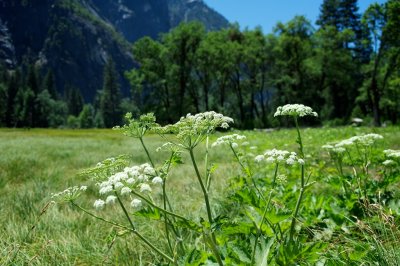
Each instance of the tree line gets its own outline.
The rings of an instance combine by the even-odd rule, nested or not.
[[[146,36],[133,44],[133,53],[139,67],[124,73],[131,85],[131,95],[125,99],[121,94],[114,64],[111,58],[105,63],[103,88],[97,92],[93,102],[85,104],[79,89],[67,85],[61,95],[55,84],[51,70],[45,73],[33,64],[26,64],[12,71],[0,69],[0,125],[10,127],[111,127],[121,123],[123,114],[128,111],[136,113],[154,112],[162,124],[175,121],[187,113],[196,113],[208,110],[214,110],[234,118],[237,127],[246,128],[277,126],[271,116],[277,106],[289,103],[301,103],[310,106],[320,114],[320,121],[334,125],[346,124],[354,117],[369,119],[377,126],[384,122],[398,123],[400,109],[400,0],[390,0],[383,4],[373,4],[362,14],[358,13],[357,0],[324,0],[321,6],[316,30],[304,16],[297,16],[287,23],[278,23],[271,34],[264,34],[261,28],[241,30],[237,23],[223,30],[207,32],[202,24],[195,22],[181,24],[156,40]]]
[[[379,125],[386,120],[396,124],[400,110],[400,80],[399,75],[400,31],[400,1],[390,0],[384,4],[372,4],[362,15],[358,14],[357,0],[325,0],[320,7],[321,12],[317,24],[320,28],[314,29],[311,22],[303,16],[297,16],[287,23],[278,23],[271,34],[264,35],[260,28],[243,30],[236,24],[228,28],[213,32],[206,32],[203,26],[198,23],[182,24],[157,40],[145,37],[135,43],[133,50],[140,67],[131,71],[127,75],[132,87],[132,96],[139,109],[145,111],[155,111],[163,121],[172,121],[187,113],[214,110],[233,117],[244,128],[275,126],[271,117],[276,106],[289,103],[301,103],[311,106],[321,114],[321,121],[329,121],[341,124],[346,123],[353,117],[371,117],[375,125]]]
[[[122,98],[118,82],[118,77],[114,63],[110,57],[105,65],[103,74],[104,80],[102,89],[98,91],[94,99],[93,103],[85,103],[81,91],[76,87],[67,84],[61,94],[56,87],[53,72],[49,69],[44,76],[38,65],[32,64],[25,64],[11,71],[4,68],[0,68],[0,126],[7,127],[23,127],[27,128],[38,127],[44,128],[49,127],[92,128],[112,127],[120,123],[124,112],[135,110],[130,100]]]

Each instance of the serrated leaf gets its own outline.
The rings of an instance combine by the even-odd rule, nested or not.
[[[154,208],[146,207],[140,210],[135,212],[134,215],[137,216],[144,217],[155,220],[160,220],[161,216],[158,210]]]

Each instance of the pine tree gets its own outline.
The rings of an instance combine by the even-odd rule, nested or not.
[[[68,113],[76,117],[79,115],[83,108],[84,102],[83,96],[78,88],[72,86],[68,86],[66,90],[66,100],[68,108]]]
[[[120,109],[121,97],[120,87],[118,83],[118,78],[117,74],[113,60],[109,58],[106,63],[104,69],[104,75],[103,90],[101,96],[100,108],[103,118],[105,127],[112,127],[120,123],[122,118],[122,114]]]
[[[54,76],[54,75],[51,69],[49,69],[45,77],[44,78],[42,88],[43,90],[47,90],[51,96],[52,99],[58,99],[59,97],[55,83]]]
[[[341,22],[339,8],[340,4],[340,0],[324,0],[320,8],[320,14],[316,24],[322,27],[323,28],[327,26],[332,26],[339,30],[340,24]]]

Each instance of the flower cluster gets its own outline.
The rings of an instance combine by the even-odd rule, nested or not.
[[[128,163],[127,156],[123,155],[116,158],[112,157],[100,162],[94,167],[86,170],[81,173],[82,177],[83,176],[89,177],[95,180],[103,180],[107,178],[112,174],[116,172],[121,171],[127,164]]]
[[[347,150],[341,146],[326,144],[328,145],[323,145],[322,148],[327,150],[331,153],[338,154],[342,154]]]
[[[125,118],[128,122],[128,124],[124,125],[122,128],[118,126],[114,127],[115,130],[120,130],[122,131],[124,135],[136,138],[140,138],[144,136],[147,131],[159,128],[159,126],[156,122],[156,119],[153,113],[150,113],[143,115],[140,116],[139,119],[133,119],[132,117],[132,113],[126,113]]]
[[[300,158],[298,158],[296,153],[294,152],[290,152],[285,150],[281,150],[273,149],[274,150],[269,150],[265,152],[265,153],[261,155],[257,155],[255,158],[256,162],[266,161],[268,163],[283,163],[288,165],[292,165],[297,164],[304,165],[304,160]]]
[[[289,104],[282,106],[278,107],[274,115],[274,117],[279,116],[291,116],[298,117],[309,116],[313,116],[317,117],[318,115],[317,113],[313,111],[311,107],[306,106],[302,104]]]
[[[389,150],[385,150],[383,151],[387,157],[395,159],[400,159],[400,150],[395,150],[387,149]]]
[[[226,144],[231,146],[234,148],[238,147],[238,143],[236,142],[246,139],[246,137],[242,135],[234,134],[230,135],[226,135],[219,138],[212,144],[212,147],[215,147],[220,145],[224,145]],[[249,143],[241,143],[246,145]]]
[[[77,187],[79,186],[73,186],[75,187],[70,187],[66,189],[63,191],[57,193],[53,193],[51,197],[53,199],[60,199],[66,201],[68,201],[76,199],[78,196],[79,198],[80,193],[86,191],[87,187],[88,186],[83,186]]]
[[[213,111],[201,113],[195,115],[187,114],[187,116],[183,117],[176,123],[172,125],[169,125],[163,128],[161,133],[177,133],[177,138],[182,141],[183,146],[186,148],[189,146],[193,147],[197,145],[199,141],[201,141],[203,137],[214,132],[216,128],[221,128],[225,129],[229,128],[229,124],[233,123],[233,119]]]
[[[366,147],[373,145],[377,140],[383,139],[383,136],[373,133],[369,133],[371,134],[368,134],[357,136],[352,137],[348,139],[343,140],[334,145],[336,146],[334,147],[343,147],[356,145],[360,145]]]
[[[125,167],[123,171],[116,173],[112,175],[106,180],[98,184],[99,186],[99,194],[108,196],[105,201],[101,199],[96,200],[94,204],[95,208],[99,209],[103,208],[107,204],[111,204],[115,202],[116,196],[112,195],[108,195],[109,194],[113,192],[117,192],[117,194],[124,195],[130,195],[132,191],[136,190],[142,193],[149,193],[153,191],[151,185],[163,184],[162,178],[156,175],[155,169],[146,163],[138,166]],[[136,207],[140,206],[139,199],[134,199],[131,203],[132,206]]]
[[[400,150],[396,150],[388,149],[383,151],[386,156],[388,159],[383,162],[382,164],[387,167],[394,166],[396,166],[399,162],[400,164]]]

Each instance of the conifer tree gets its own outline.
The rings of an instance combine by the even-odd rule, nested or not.
[[[68,108],[68,112],[69,114],[77,117],[83,109],[84,101],[83,97],[79,89],[75,87],[71,86],[69,86],[66,90],[66,99]]]
[[[120,123],[122,118],[121,108],[120,110],[121,96],[120,87],[118,82],[118,78],[117,74],[113,60],[109,58],[106,63],[104,69],[104,73],[103,90],[101,95],[100,108],[103,118],[105,127],[112,127]]]
[[[316,24],[322,27],[323,28],[327,26],[333,26],[337,29],[339,29],[341,21],[340,16],[339,10],[340,0],[324,0],[320,8],[320,14]]]

